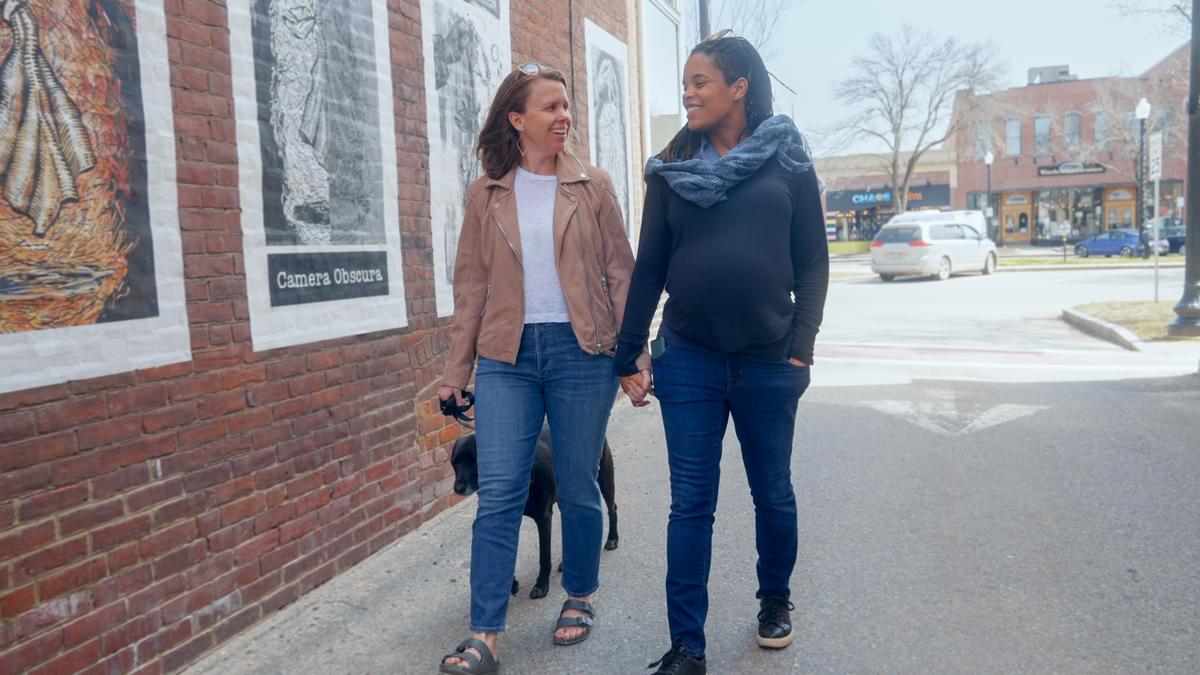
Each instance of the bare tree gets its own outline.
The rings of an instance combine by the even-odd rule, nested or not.
[[[1120,0],[1109,3],[1110,8],[1123,16],[1159,21],[1159,27],[1165,32],[1186,37],[1190,35],[1191,25],[1191,2],[1187,0]]]
[[[850,76],[835,85],[835,98],[848,108],[859,111],[838,125],[837,134],[849,143],[865,140],[880,141],[887,149],[891,158],[884,170],[891,181],[897,213],[907,210],[908,190],[918,162],[925,152],[951,138],[959,127],[968,122],[965,115],[953,115],[955,98],[960,91],[994,88],[1002,69],[992,43],[961,43],[952,38],[940,41],[932,35],[905,25],[895,37],[878,33],[871,35],[867,52],[853,59]]]
[[[793,0],[764,0],[757,2],[747,2],[743,0],[715,0],[712,4],[711,24],[714,31],[726,28],[732,29],[734,33],[745,38],[756,47],[764,59],[774,55],[771,43],[775,31],[785,13],[798,4]]]

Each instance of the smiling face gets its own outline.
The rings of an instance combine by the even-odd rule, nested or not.
[[[708,54],[697,52],[690,56],[685,66],[682,99],[687,115],[687,127],[694,132],[707,132],[719,126],[733,122],[740,116],[744,125],[745,112],[744,103],[749,84],[745,78],[739,78],[731,83],[727,82],[725,76]]]
[[[561,83],[555,80],[542,77],[538,77],[530,84],[524,112],[509,112],[509,121],[521,136],[521,144],[526,154],[532,152],[548,155],[556,154],[565,148],[572,121],[566,89]]]

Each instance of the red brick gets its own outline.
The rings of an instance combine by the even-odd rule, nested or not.
[[[88,553],[87,537],[81,537],[51,546],[17,561],[14,568],[14,578],[22,580],[36,577],[54,569],[59,568],[81,559]]]
[[[18,639],[23,639],[40,632],[53,625],[69,621],[90,611],[92,604],[92,597],[90,591],[81,591],[68,596],[54,599],[39,604],[30,611],[17,618],[14,623],[15,631]]]
[[[197,532],[195,521],[184,521],[184,522],[142,539],[140,543],[141,557],[147,560],[153,559],[186,543],[195,539]]]
[[[134,513],[150,506],[181,496],[183,492],[183,483],[181,478],[176,478],[156,483],[131,493],[125,497],[129,512]]]
[[[153,514],[155,527],[162,527],[182,518],[191,518],[203,512],[207,497],[202,493],[195,493],[163,505],[155,510]]]
[[[44,435],[23,441],[0,446],[0,471],[5,473],[43,463],[66,456],[76,451],[77,447],[75,433],[70,431],[51,435]]]
[[[139,544],[135,541],[119,547],[110,552],[107,557],[107,561],[110,571],[116,572],[125,569],[138,562],[140,558],[139,549]],[[148,523],[148,516],[146,516],[146,522]]]
[[[11,650],[0,654],[0,673],[24,673],[29,669],[42,663],[59,653],[62,643],[62,630],[55,630],[23,642]]]
[[[220,372],[222,389],[227,391],[244,388],[248,385],[265,382],[267,378],[265,365],[246,365]],[[241,248],[239,242],[238,251]]]
[[[103,651],[103,641],[102,643],[102,657],[108,657],[79,672],[78,675],[119,675],[132,672],[137,659],[137,655],[132,647],[122,650],[114,655]]]
[[[154,579],[164,579],[187,569],[205,559],[207,555],[206,542],[201,540],[192,543],[163,556],[153,563]]]
[[[250,406],[254,407],[266,405],[286,399],[288,396],[288,387],[286,381],[270,381],[264,384],[249,387],[247,391],[247,400]]]
[[[258,490],[264,490],[274,485],[290,479],[293,474],[293,468],[290,464],[277,464],[258,471],[254,473],[255,488]]]
[[[214,636],[220,644],[245,630],[258,621],[261,616],[261,608],[257,606],[252,606],[234,615],[217,626],[214,631]]]
[[[145,484],[149,479],[149,469],[143,464],[136,464],[100,476],[92,480],[92,498],[97,499],[103,499],[126,490],[130,488]]]
[[[306,357],[302,355],[296,355],[268,364],[266,373],[268,381],[277,381],[300,375],[306,372]]]
[[[76,510],[58,517],[60,535],[68,535],[86,529],[94,529],[124,515],[124,504],[119,498],[91,507]]]
[[[266,508],[265,501],[261,495],[253,495],[230,503],[221,508],[221,521],[223,525],[229,525],[251,517],[256,515]]]
[[[105,418],[107,414],[107,409],[103,395],[83,398],[73,399],[38,409],[36,415],[38,430],[43,434],[70,428]]]
[[[211,534],[207,537],[209,550],[214,553],[233,548],[246,541],[253,535],[253,521],[245,520]]]
[[[209,508],[219,506],[254,492],[253,478],[249,476],[242,476],[234,480],[217,485],[208,489],[207,493]]]
[[[40,601],[44,602],[55,597],[81,589],[103,579],[107,573],[107,567],[103,558],[95,558],[42,579],[38,584],[38,593]]]
[[[199,373],[183,379],[171,382],[167,385],[170,399],[173,403],[179,403],[188,400],[220,392],[224,389],[221,375],[217,373]]]
[[[255,533],[261,533],[273,528],[295,516],[295,505],[291,503],[286,503],[278,507],[273,508],[259,515],[255,519]]]
[[[205,632],[177,649],[168,653],[163,656],[163,667],[169,672],[177,671],[195,660],[213,646],[213,632]]]
[[[106,395],[106,401],[109,415],[115,417],[135,412],[144,411],[162,406],[167,402],[167,387],[161,383],[151,383],[112,392]]]
[[[201,419],[206,419],[221,415],[231,414],[246,408],[246,394],[239,390],[208,397],[197,402],[197,410]]]
[[[77,648],[64,654],[29,672],[29,675],[58,675],[62,673],[75,673],[92,664],[100,658],[100,639],[97,638]]]
[[[136,438],[141,435],[142,424],[139,417],[136,413],[127,416],[81,427],[78,431],[78,442],[80,450],[86,450]]]
[[[151,519],[148,513],[95,530],[91,533],[92,547],[94,551],[101,551],[123,543],[136,540],[151,530]]]
[[[0,395],[0,410],[8,410],[21,407],[29,407],[65,398],[70,392],[66,385],[53,385]]]
[[[225,419],[215,419],[183,430],[179,433],[178,442],[179,449],[184,450],[195,448],[228,436],[228,427]],[[199,407],[204,407],[202,401]]]
[[[20,413],[12,412],[10,413],[0,414],[0,443],[5,443],[32,436],[36,433],[35,415],[28,412]]]
[[[161,626],[158,614],[153,612],[132,619],[123,625],[107,632],[102,635],[102,653],[110,654],[136,642],[155,632]]]
[[[280,526],[280,543],[283,544],[298,538],[315,530],[319,523],[318,517],[315,513],[311,513],[300,518],[284,523]]]
[[[142,614],[153,608],[158,607],[165,601],[177,595],[186,589],[186,583],[183,575],[179,574],[151,585],[140,591],[132,593],[128,599],[129,615],[134,616]]]
[[[85,502],[88,497],[88,485],[80,484],[54,490],[36,495],[23,500],[19,508],[21,520],[28,522],[58,512],[62,511]]]
[[[197,420],[196,407],[194,403],[185,403],[145,414],[142,419],[143,427],[146,433],[156,433],[163,430],[182,426]]]
[[[34,584],[29,585],[19,588],[0,597],[0,618],[7,620],[15,617],[27,611],[36,605],[36,588]]]
[[[63,627],[64,645],[67,649],[99,635],[106,629],[121,624],[128,618],[128,614],[125,602],[121,601],[109,605],[94,612]]]
[[[37,549],[55,540],[56,534],[54,523],[48,520],[41,523],[23,528],[14,532],[8,532],[0,537],[0,552],[3,552],[3,558],[7,560]]]
[[[278,530],[272,530],[247,541],[236,549],[235,553],[237,562],[240,564],[253,561],[261,557],[269,551],[275,550],[278,545]],[[263,569],[264,573],[269,570]]]
[[[195,471],[184,476],[184,489],[188,492],[196,492],[230,480],[232,476],[230,464],[222,464]]]

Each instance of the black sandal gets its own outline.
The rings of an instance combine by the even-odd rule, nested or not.
[[[447,673],[453,675],[485,675],[499,672],[500,664],[484,641],[472,637],[465,640],[457,646],[454,653],[444,656],[439,669],[439,673]],[[452,657],[464,661],[466,665],[447,663]],[[482,656],[478,657],[467,649],[475,649]]]
[[[589,602],[575,599],[567,599],[564,603],[558,620],[555,626],[555,634],[559,629],[581,627],[585,629],[583,633],[572,639],[561,639],[555,636],[553,643],[558,646],[568,646],[578,644],[586,640],[591,634],[595,616],[594,608]],[[569,610],[582,612],[584,616],[565,617],[562,613]]]

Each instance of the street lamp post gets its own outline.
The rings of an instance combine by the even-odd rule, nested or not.
[[[984,156],[984,160],[987,168],[987,178],[986,219],[987,228],[990,236],[992,228],[993,207],[992,202],[991,170],[994,159],[994,153],[989,149]]]
[[[1145,237],[1145,207],[1144,188],[1145,166],[1145,133],[1146,121],[1150,115],[1151,105],[1146,98],[1142,96],[1135,108],[1135,115],[1139,123],[1139,149],[1138,162],[1135,173],[1137,184],[1136,220],[1134,224],[1138,232],[1140,242],[1147,241]],[[1147,254],[1150,248],[1146,246],[1145,251]]]
[[[1191,58],[1187,109],[1188,121],[1186,218],[1187,216],[1185,275],[1184,288],[1180,301],[1175,306],[1176,320],[1168,326],[1168,334],[1174,336],[1200,336],[1200,254],[1195,252],[1200,249],[1200,21],[1193,20],[1191,24],[1192,38],[1190,45]],[[1196,17],[1200,11],[1200,0],[1193,0],[1191,16]]]

